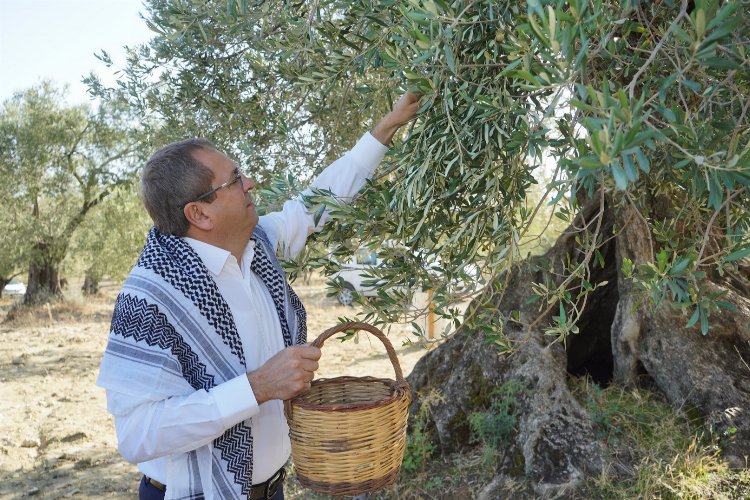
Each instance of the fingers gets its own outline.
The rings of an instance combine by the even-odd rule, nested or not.
[[[409,104],[418,103],[419,100],[421,96],[418,94],[414,93],[410,91],[407,91],[401,96],[400,100],[404,100],[404,104]]]
[[[321,357],[322,353],[321,349],[310,344],[304,344],[306,345],[296,346],[291,347],[288,349],[296,349],[300,351],[300,355],[304,358],[309,359],[313,359],[317,361]]]
[[[299,367],[305,374],[309,373],[310,375],[308,382],[312,380],[314,376],[314,372],[320,367],[318,361],[320,358],[322,353],[319,348],[309,345],[302,346],[295,346],[288,349],[296,349],[300,357]]]
[[[412,109],[415,114],[419,107],[419,102],[420,96],[414,93],[408,91],[404,93],[394,105],[394,111],[398,111],[402,110],[407,111],[412,111]]]
[[[272,399],[289,399],[310,388],[310,384],[314,377],[314,373],[319,367],[318,361],[321,355],[320,349],[310,345],[288,347],[275,355],[255,371],[248,373],[248,379],[254,394],[259,404]]]
[[[420,96],[407,90],[394,105],[393,108],[394,119],[400,126],[414,119],[420,107],[420,101],[419,103]]]

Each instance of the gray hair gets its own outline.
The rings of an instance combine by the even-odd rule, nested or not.
[[[212,143],[204,139],[189,139],[167,145],[155,152],[145,164],[141,179],[141,195],[145,207],[159,231],[176,236],[184,236],[189,228],[189,223],[184,214],[184,206],[210,189],[214,176],[211,170],[193,157],[193,151],[201,149],[215,149]],[[215,198],[215,194],[205,200],[209,202]]]

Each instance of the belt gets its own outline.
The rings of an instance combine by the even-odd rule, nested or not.
[[[149,476],[144,476],[146,480],[146,482],[157,488],[159,490],[163,492],[167,491],[166,490],[166,486],[163,484],[159,482],[154,479],[147,477]]]
[[[266,482],[258,484],[252,486],[250,493],[248,496],[248,500],[269,500],[275,495],[279,488],[283,483],[287,473],[283,467],[270,478]],[[166,485],[146,476],[146,481],[161,491],[166,492]]]
[[[283,484],[286,474],[285,470],[282,466],[273,476],[263,483],[257,484],[252,486],[250,493],[248,496],[248,500],[268,500],[272,498]]]

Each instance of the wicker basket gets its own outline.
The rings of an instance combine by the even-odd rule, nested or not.
[[[378,490],[394,482],[398,476],[405,446],[408,408],[411,401],[411,389],[404,378],[394,349],[384,334],[376,328],[365,323],[348,322],[326,330],[312,344],[320,348],[331,335],[349,330],[363,330],[373,334],[384,344],[396,375],[396,381],[370,377],[341,377],[313,380],[311,389],[287,402],[286,407],[292,447],[292,456],[299,482],[305,487],[321,493],[344,496],[353,496]]]

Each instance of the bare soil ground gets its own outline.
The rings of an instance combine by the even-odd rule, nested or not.
[[[0,498],[112,498],[137,499],[137,486],[140,476],[135,466],[124,462],[118,454],[112,420],[107,412],[104,391],[95,385],[100,359],[106,343],[116,287],[110,285],[99,296],[21,312],[13,321],[4,321],[9,310],[18,299],[4,297],[0,302],[0,447]],[[345,375],[365,375],[394,378],[392,366],[381,343],[362,334],[357,342],[340,342],[332,338],[325,343],[318,378]],[[353,316],[355,310],[337,304],[333,298],[326,298],[322,282],[298,283],[295,288],[307,307],[310,341],[327,328],[337,324],[339,316]],[[391,328],[389,338],[396,349],[405,376],[426,351],[414,345],[403,345],[405,340],[413,337],[409,327],[398,325]],[[303,491],[295,498],[305,498]]]

